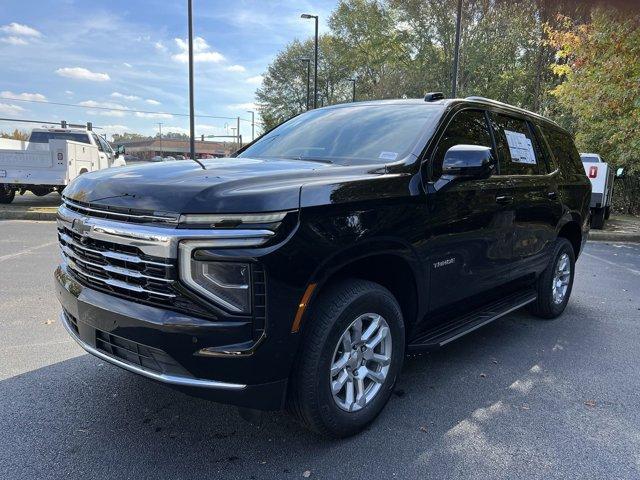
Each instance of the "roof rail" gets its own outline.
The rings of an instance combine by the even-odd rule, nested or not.
[[[430,92],[425,95],[424,100],[426,102],[430,102],[434,101],[443,100],[445,95],[441,92]]]
[[[495,100],[488,98],[480,96],[468,96],[464,100],[477,101],[488,103],[506,108],[524,113],[535,116],[550,122],[557,123],[535,112],[530,111],[526,109]]]

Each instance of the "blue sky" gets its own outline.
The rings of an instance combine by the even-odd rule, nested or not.
[[[83,123],[89,121],[104,127],[107,133],[127,131],[151,134],[157,131],[157,122],[163,122],[163,131],[188,131],[188,118],[176,116],[170,113],[188,113],[188,84],[186,54],[187,20],[186,1],[63,0],[3,0],[0,12],[0,117]],[[326,20],[337,2],[321,0],[245,1],[194,0],[194,29],[196,37],[195,92],[196,114],[249,118],[255,91],[267,66],[286,44],[296,38],[304,38],[313,34],[313,21],[300,19],[301,12],[321,15],[321,32],[326,30]],[[196,134],[225,134],[225,125],[236,126],[231,119],[197,118]],[[20,99],[79,104],[85,108],[74,108],[20,101]],[[250,138],[250,123],[240,122],[243,138]],[[0,122],[0,130],[29,126]],[[138,113],[117,110],[142,110]]]

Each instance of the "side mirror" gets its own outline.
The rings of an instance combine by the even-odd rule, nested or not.
[[[118,145],[116,149],[116,155],[123,155],[126,153],[124,145]]]
[[[622,167],[617,169],[615,174],[615,178],[619,179],[624,178],[625,174],[624,167],[623,169]]]
[[[443,161],[442,174],[455,178],[483,179],[490,176],[496,163],[491,148],[483,146],[474,145],[460,144],[452,147],[447,150]]]

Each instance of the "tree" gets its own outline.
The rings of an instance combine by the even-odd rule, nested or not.
[[[26,141],[29,137],[29,133],[25,131],[14,129],[14,131],[10,133],[0,132],[0,138],[4,138],[11,139]]]
[[[112,136],[112,142],[115,143],[147,139],[151,138],[137,133],[123,132],[125,133],[114,133]]]
[[[606,160],[640,173],[640,61],[640,13],[619,9],[596,7],[591,14],[590,21],[584,23],[562,16],[558,28],[548,28],[549,42],[556,50],[557,62],[552,65],[554,73],[563,81],[551,91],[562,107],[572,114],[575,120],[576,143],[581,151],[594,151],[600,153]]]

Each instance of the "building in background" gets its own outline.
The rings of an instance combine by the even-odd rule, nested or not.
[[[126,140],[117,143],[123,145],[126,150],[126,154],[144,160],[149,160],[156,156],[167,157],[189,157],[190,146],[188,140],[165,139],[153,138],[154,139],[134,140]],[[224,142],[204,141],[196,141],[196,151],[198,158],[221,157],[228,156],[236,150],[236,144]]]

